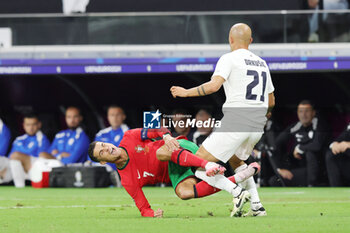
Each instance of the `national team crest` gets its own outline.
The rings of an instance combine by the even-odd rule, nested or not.
[[[149,147],[145,146],[147,147],[142,147],[141,145],[137,145],[135,148],[135,150],[137,153],[141,153],[142,151],[146,153],[150,152],[149,151]]]

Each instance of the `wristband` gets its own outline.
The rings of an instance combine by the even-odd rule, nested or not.
[[[165,137],[171,134],[167,133],[165,133],[162,137],[164,141],[164,139]]]

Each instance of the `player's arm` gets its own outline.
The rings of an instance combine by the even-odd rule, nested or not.
[[[162,217],[163,215],[163,211],[159,209],[156,211],[154,211],[151,207],[142,190],[137,184],[138,183],[134,183],[134,185],[124,185],[124,187],[128,193],[133,199],[142,216],[145,217]]]
[[[274,92],[270,93],[268,95],[268,110],[266,115],[269,115],[272,111],[273,107],[274,109],[275,103],[275,99]]]
[[[145,129],[147,128],[140,129],[141,137],[142,140],[152,139],[159,138],[159,137],[163,138],[168,135],[172,136],[171,135],[170,131],[166,128],[164,127],[159,128],[161,129]]]
[[[183,87],[173,86],[170,89],[170,90],[174,98],[179,97],[193,97],[209,95],[218,91],[221,87],[225,81],[226,80],[222,77],[218,75],[214,75],[211,79],[211,80],[203,84],[193,88],[189,89],[181,88]]]
[[[170,132],[167,128],[163,127],[159,129],[141,129],[141,139],[144,140],[150,139],[159,138],[161,137],[164,141],[169,151],[173,151],[179,149],[179,142],[173,137],[172,137]]]

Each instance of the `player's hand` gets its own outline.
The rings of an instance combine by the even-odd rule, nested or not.
[[[334,142],[332,145],[331,150],[334,155],[338,154],[339,153],[338,150],[338,146],[336,145],[340,144],[338,142]]]
[[[338,153],[342,153],[346,151],[349,147],[349,143],[344,141],[343,141],[339,143],[339,148],[340,152]]]
[[[293,176],[293,175],[289,170],[285,169],[278,169],[279,174],[285,179],[290,180],[292,180]]]
[[[55,155],[59,152],[57,151],[59,150],[56,149],[52,150],[51,154],[54,155]]]
[[[70,153],[64,152],[63,152],[60,154],[62,158],[65,158],[70,156]]]
[[[187,89],[177,86],[172,86],[170,89],[171,93],[174,98],[179,97],[187,97]]]
[[[298,152],[297,148],[295,148],[293,154],[294,158],[295,158],[299,160],[303,159],[302,158],[302,157]]]
[[[170,135],[168,133],[163,139],[169,151],[173,152],[175,150],[179,149],[180,145],[179,147],[179,142],[174,138]]]
[[[162,218],[163,216],[164,211],[163,210],[159,208],[160,209],[157,209],[154,213],[154,217],[158,218]]]

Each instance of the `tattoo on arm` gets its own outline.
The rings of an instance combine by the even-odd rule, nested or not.
[[[204,89],[204,87],[205,86],[201,85],[201,90],[202,88],[203,95],[206,95],[206,93]]]
[[[200,90],[198,86],[197,88],[198,96],[201,96]]]

